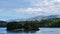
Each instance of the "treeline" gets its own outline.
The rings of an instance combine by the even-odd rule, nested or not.
[[[40,25],[40,27],[60,27],[60,18],[51,18],[53,19],[41,20]]]
[[[34,31],[39,30],[38,22],[34,21],[22,21],[18,22],[14,21],[16,22],[11,22],[7,23],[7,29],[8,31],[13,30],[20,29],[24,29],[25,32],[26,30],[29,31]]]
[[[6,21],[0,21],[0,27],[6,27],[7,23]]]
[[[40,20],[30,21],[24,21],[16,22],[18,21],[8,22],[6,26],[7,26],[7,30],[9,30],[20,29],[31,30],[35,30],[39,28],[40,27],[60,27],[60,18],[51,18],[53,19],[42,20],[38,21]]]

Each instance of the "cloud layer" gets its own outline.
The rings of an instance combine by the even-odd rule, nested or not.
[[[3,1],[2,4],[3,6],[5,5],[5,6],[7,6],[8,8],[12,6],[13,7],[14,6],[15,8],[11,8],[11,9],[6,9],[5,7],[4,9],[0,10],[0,13],[1,11],[11,11],[12,12],[12,11],[14,12],[14,11],[20,13],[20,14],[26,14],[26,15],[28,14],[28,15],[33,15],[34,14],[34,15],[51,15],[51,14],[59,14],[60,15],[60,0],[23,0],[23,2],[22,1],[19,3],[20,0],[17,0],[17,2],[14,2],[12,1],[12,3],[11,2],[5,1],[4,2],[8,2],[8,3],[5,3],[3,4]],[[9,4],[9,5],[7,5],[7,4]],[[10,4],[11,6],[9,6]],[[24,6],[23,8],[22,6]],[[16,0],[15,1],[16,1]],[[24,3],[25,3],[25,4]],[[6,4],[6,5],[5,4]],[[16,5],[17,5],[17,6]],[[9,7],[8,6],[9,6]],[[19,7],[20,6],[20,7]],[[16,8],[17,7],[17,8]]]
[[[0,19],[2,20],[13,19],[17,19],[15,18],[19,19],[22,18],[20,19],[25,18],[30,18],[34,16],[43,15],[60,15],[60,0],[0,0]]]
[[[59,14],[60,12],[60,0],[29,0],[28,2],[30,3],[30,7],[26,8],[20,8],[14,9],[14,11],[25,14],[29,14],[42,15],[48,15],[55,14]]]

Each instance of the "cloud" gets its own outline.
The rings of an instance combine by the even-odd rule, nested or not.
[[[39,15],[56,15],[54,14],[60,15],[60,0],[11,0],[5,1],[7,0],[3,1],[1,0],[0,3],[0,19],[5,20],[9,19],[22,18],[26,18]]]
[[[20,13],[20,14],[31,14],[31,15],[34,14],[34,15],[51,15],[51,14],[60,14],[60,0],[29,0],[29,1],[26,0],[27,2],[25,4],[27,3],[27,6],[26,7],[24,6],[25,8],[22,7],[22,8],[12,8],[12,9],[6,9],[4,11],[11,11],[11,12],[14,11]],[[3,10],[0,10],[0,11],[3,11]],[[15,4],[15,3],[14,3]],[[29,3],[29,4],[28,4]],[[11,5],[12,6],[12,5]],[[20,5],[19,6],[20,6]],[[27,6],[28,6],[28,7]]]
[[[43,10],[40,8],[17,8],[19,9],[14,9],[14,11],[25,14],[38,14],[40,11],[42,13]]]
[[[26,8],[22,8],[14,9],[15,11],[20,13],[27,14],[31,14],[40,15],[44,15],[55,14],[59,14],[60,12],[60,0],[29,0],[30,5],[31,7]]]
[[[53,1],[60,2],[60,0],[55,0]]]

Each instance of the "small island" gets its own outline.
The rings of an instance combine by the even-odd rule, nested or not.
[[[22,31],[20,30],[29,31],[34,31],[39,30],[39,27],[37,22],[36,24],[34,20],[34,22],[32,21],[21,21],[19,22],[11,22],[7,23],[7,31]],[[29,24],[29,22],[30,22],[30,23]]]

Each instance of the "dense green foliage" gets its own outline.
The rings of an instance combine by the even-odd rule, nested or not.
[[[19,29],[30,30],[28,31],[33,30],[35,30],[39,28],[40,27],[60,27],[60,18],[54,18],[50,19],[44,20],[37,21],[39,20],[31,21],[22,21],[18,22],[14,21],[16,22],[11,22],[7,23],[7,30],[12,30]]]
[[[60,18],[51,18],[53,19],[41,20],[40,25],[40,26],[45,27],[60,27]]]
[[[19,29],[23,29],[29,31],[38,30],[39,26],[36,26],[39,24],[34,22],[36,21],[21,21],[19,22],[11,22],[7,23],[7,30],[12,30]]]

